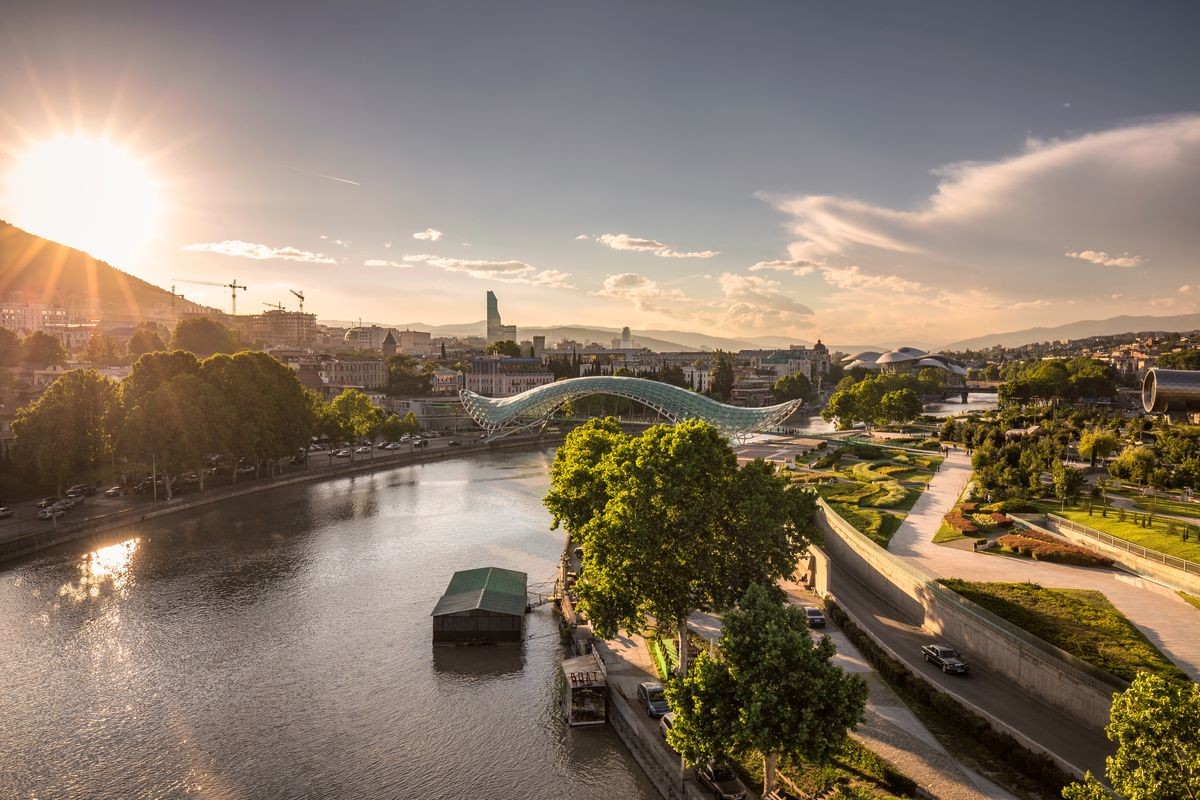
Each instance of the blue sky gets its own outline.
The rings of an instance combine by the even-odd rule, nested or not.
[[[28,3],[0,20],[0,48],[11,55],[0,72],[0,141],[11,163],[29,143],[63,130],[104,131],[146,158],[165,186],[166,210],[158,237],[126,266],[150,280],[237,278],[251,287],[240,308],[290,299],[287,288],[305,288],[308,308],[328,318],[441,323],[481,319],[485,289],[497,291],[507,321],[528,324],[582,323],[857,342],[935,344],[990,331],[1136,312],[1179,313],[1198,309],[1195,209],[1200,196],[1200,57],[1189,34],[1200,27],[1197,6],[1180,3],[829,3],[793,1],[768,3],[624,2],[353,4]],[[188,297],[223,306],[221,290],[188,287]],[[2,215],[21,222],[10,197]]]

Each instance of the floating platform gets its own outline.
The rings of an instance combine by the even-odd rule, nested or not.
[[[527,607],[527,573],[495,567],[482,567],[455,572],[446,590],[431,613],[433,620],[433,641],[434,645],[519,644],[524,638],[524,617]]]

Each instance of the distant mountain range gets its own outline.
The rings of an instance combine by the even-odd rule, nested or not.
[[[631,334],[635,345],[659,352],[700,351],[759,349],[785,349],[792,344],[813,345],[811,341],[775,336],[740,338],[721,337],[689,331],[654,329],[636,330]],[[613,339],[620,338],[621,328],[564,324],[553,326],[530,326],[518,325],[518,336],[522,339],[545,335],[549,344],[564,339],[608,345]],[[480,320],[467,323],[433,324],[418,322],[395,324],[387,323],[386,327],[427,331],[436,336],[483,336],[487,322]],[[854,352],[867,349],[884,350],[888,349],[864,345],[829,346],[830,351]],[[348,321],[322,320],[323,324],[351,326],[359,323]]]
[[[984,335],[947,344],[941,349],[951,351],[976,350],[997,346],[1014,347],[1043,342],[1140,332],[1174,332],[1200,329],[1200,313],[1185,315],[1159,316],[1144,315],[1140,316],[1124,315],[1101,320],[1084,320],[1051,327],[1038,327],[1009,332]]]
[[[81,251],[32,234],[0,220],[0,300],[62,306],[77,312],[104,312],[111,315],[128,315],[131,319],[166,315],[170,311],[172,299],[170,292],[133,276]],[[177,298],[176,303],[202,311],[213,310]]]

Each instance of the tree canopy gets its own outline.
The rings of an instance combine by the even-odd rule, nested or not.
[[[388,378],[387,393],[392,396],[424,396],[429,394],[432,386],[432,378],[436,365],[432,362],[422,363],[410,355],[398,353],[388,358]]]
[[[73,474],[85,471],[108,455],[112,448],[117,406],[117,391],[115,382],[93,370],[70,370],[55,380],[35,402],[17,410],[12,426],[16,437],[17,457],[34,468],[42,480],[54,484],[60,492],[64,481]]]
[[[173,344],[176,348],[189,351],[203,357],[218,354],[227,354],[237,352],[240,348],[240,343],[236,333],[215,320],[205,317],[184,319],[177,324],[173,337]]]
[[[715,364],[710,383],[710,393],[713,398],[726,403],[731,399],[734,381],[733,360],[729,353],[722,351],[717,351]]]
[[[839,428],[848,428],[857,422],[876,425],[892,422],[908,422],[921,414],[920,395],[936,390],[936,386],[923,385],[921,379],[912,375],[881,374],[865,376],[858,380],[849,375],[838,384],[822,414],[827,421],[837,420]]]
[[[504,340],[487,345],[486,350],[486,354],[495,354],[513,357],[521,357],[522,353],[519,344],[510,340]]]
[[[56,337],[41,331],[34,331],[22,341],[22,362],[41,367],[45,367],[65,364],[67,359],[67,353],[61,341]]]
[[[653,426],[637,437],[621,434],[613,419],[590,423],[572,432],[556,454],[547,506],[584,549],[584,569],[576,586],[581,608],[601,635],[613,635],[618,629],[641,630],[647,615],[680,628],[693,608],[726,609],[753,583],[771,584],[794,569],[796,559],[817,533],[813,523],[814,497],[775,472],[774,465],[758,460],[739,468],[734,451],[714,427],[701,421]],[[681,671],[686,671],[686,656],[681,659]]]
[[[1174,352],[1164,353],[1157,358],[1157,366],[1164,369],[1187,370],[1200,370],[1200,348],[1193,348]]]
[[[806,404],[813,401],[815,394],[811,381],[801,373],[793,373],[780,378],[773,384],[773,393],[776,402],[784,402],[797,399],[801,400]]]
[[[1175,683],[1147,672],[1141,672],[1126,691],[1115,695],[1105,735],[1118,746],[1116,754],[1106,758],[1106,773],[1115,795],[1088,772],[1083,782],[1075,782],[1063,790],[1063,797],[1070,800],[1199,800],[1200,796],[1200,686],[1193,682]]]
[[[23,357],[21,340],[16,334],[5,328],[0,328],[0,367],[7,367],[18,366],[21,362]]]
[[[1051,359],[1009,363],[1004,374],[1004,381],[998,389],[998,398],[1001,403],[1024,403],[1033,400],[1073,400],[1083,398],[1109,398],[1116,395],[1117,385],[1115,372],[1112,367],[1090,358],[1080,357],[1071,359]]]
[[[831,639],[822,635],[814,644],[802,608],[781,604],[776,594],[757,584],[746,591],[737,608],[726,614],[715,659],[702,654],[693,672],[667,686],[667,697],[677,716],[667,740],[689,763],[695,764],[723,755],[756,753],[764,757],[764,796],[774,789],[776,763],[780,754],[821,764],[841,747],[848,731],[861,719],[868,691],[865,682],[829,662],[836,651]]]
[[[166,344],[156,331],[146,328],[138,328],[131,337],[127,347],[128,354],[135,358],[146,353],[165,350]]]

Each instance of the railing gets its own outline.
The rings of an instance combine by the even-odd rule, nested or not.
[[[1139,545],[1053,514],[1047,513],[1046,518],[1057,525],[1117,549],[1123,550],[1141,558],[1166,565],[1200,577],[1200,564]]]

